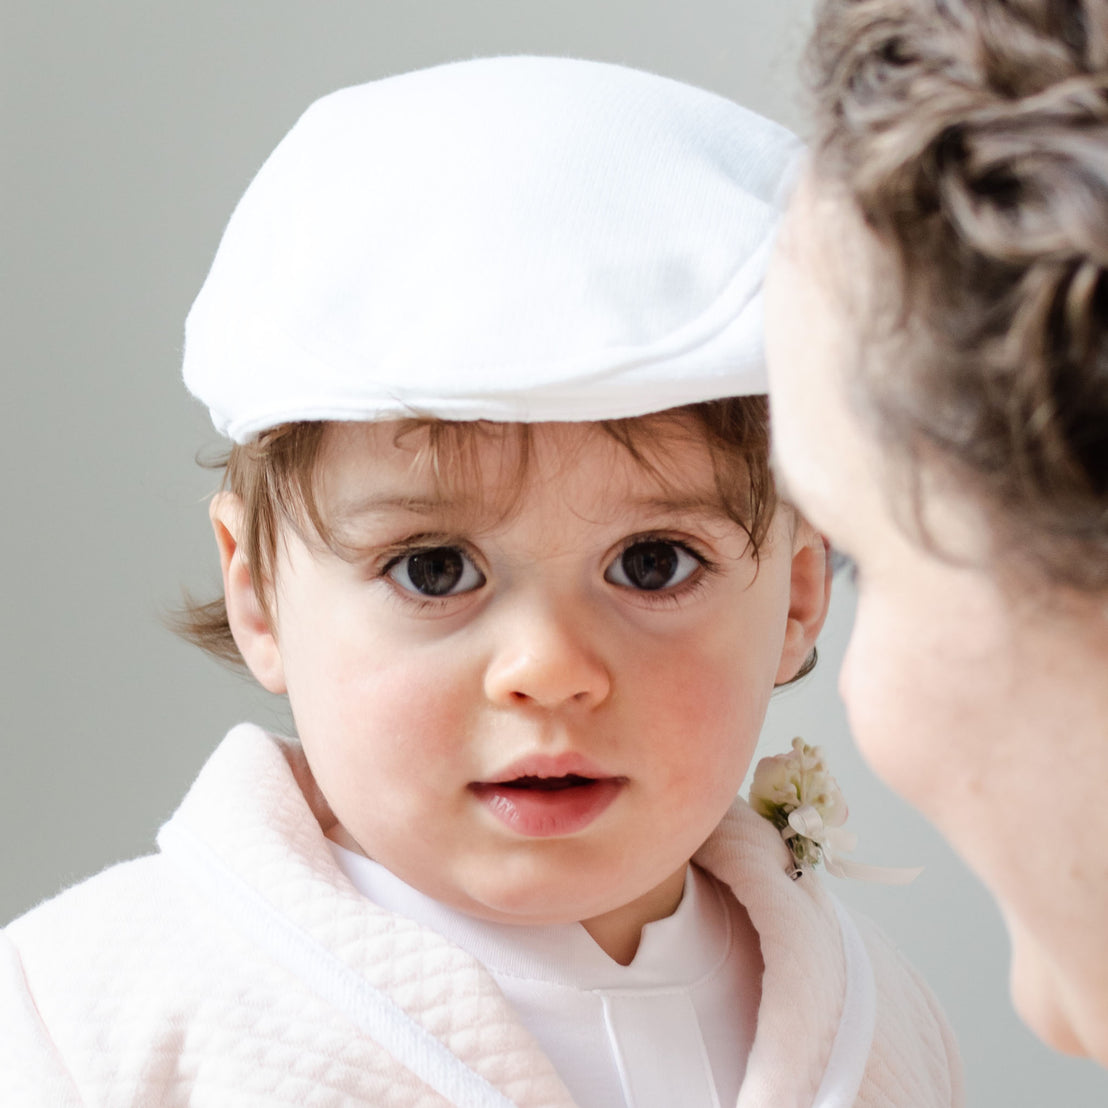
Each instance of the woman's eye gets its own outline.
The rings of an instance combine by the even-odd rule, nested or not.
[[[387,568],[387,575],[404,589],[427,597],[446,597],[472,591],[486,583],[483,574],[463,552],[457,548],[445,546],[420,550],[398,558]]]
[[[703,562],[680,544],[663,540],[643,540],[628,546],[609,567],[605,574],[605,581],[625,587],[647,591],[652,591],[673,587],[682,583],[703,566]]]

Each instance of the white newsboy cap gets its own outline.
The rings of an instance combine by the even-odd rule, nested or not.
[[[786,178],[801,148],[789,131],[717,95],[665,78],[615,65],[566,58],[504,57],[455,63],[340,90],[313,103],[267,160],[237,205],[186,325],[184,376],[188,388],[209,407],[216,429],[240,443],[279,423],[297,420],[376,420],[410,416],[507,421],[589,420],[633,416],[703,400],[765,391],[760,290]]]

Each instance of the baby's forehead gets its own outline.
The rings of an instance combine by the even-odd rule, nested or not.
[[[675,415],[610,425],[601,423],[527,424],[452,423],[436,421],[335,425],[328,429],[316,479],[323,515],[334,528],[379,515],[406,515],[464,522],[471,526],[493,526],[515,514],[526,501],[568,499],[584,513],[602,511],[606,515],[728,514],[706,433],[687,418]]]

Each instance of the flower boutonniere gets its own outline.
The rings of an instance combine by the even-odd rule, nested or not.
[[[821,861],[831,875],[894,884],[906,884],[919,875],[921,868],[910,869],[872,866],[844,859],[840,855],[853,851],[857,836],[843,828],[848,812],[844,796],[827,767],[821,750],[795,737],[790,753],[762,758],[756,767],[749,793],[749,802],[753,810],[777,827],[793,855],[795,867],[791,875],[795,879]]]

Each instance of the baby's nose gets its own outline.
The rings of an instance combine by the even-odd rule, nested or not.
[[[611,689],[611,678],[608,667],[597,652],[585,620],[575,618],[572,612],[554,604],[533,605],[517,615],[503,631],[485,674],[485,692],[489,700],[502,706],[526,704],[549,709],[575,704],[584,707],[595,707],[607,698]]]

